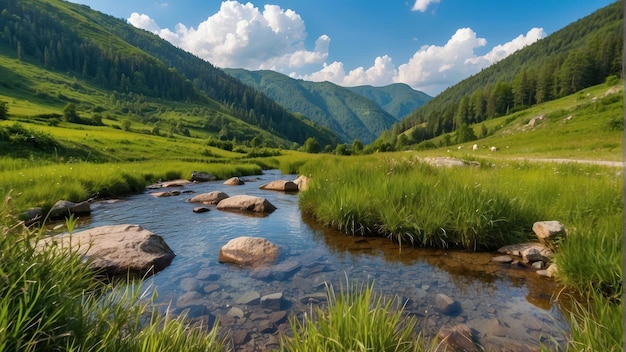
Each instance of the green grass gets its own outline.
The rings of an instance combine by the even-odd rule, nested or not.
[[[144,297],[139,286],[130,281],[121,285],[106,284],[96,280],[96,274],[83,263],[79,255],[66,248],[55,246],[37,249],[34,243],[42,235],[22,227],[11,216],[8,198],[0,209],[0,308],[0,350],[5,351],[223,351],[227,341],[218,335],[217,327],[194,327],[187,324],[182,317],[174,318],[160,313],[149,297]],[[73,227],[72,220],[68,220],[68,229]]]
[[[159,179],[165,179],[190,178],[192,171],[203,171],[211,173],[223,180],[233,176],[259,174],[263,171],[259,165],[250,163],[210,163],[175,161],[147,161],[131,163],[107,163],[99,164],[80,162],[64,164],[50,163],[46,165],[40,165],[36,162],[6,158],[0,158],[0,192],[5,195],[11,192],[15,201],[13,205],[17,210],[24,210],[30,207],[40,206],[47,210],[58,200],[63,199],[76,202],[85,200],[92,197],[117,197],[145,191],[145,186]]]
[[[416,317],[405,317],[397,297],[386,297],[375,292],[373,284],[361,285],[347,282],[345,288],[341,287],[337,294],[332,287],[327,287],[328,308],[317,308],[301,320],[294,317],[290,318],[290,325],[294,336],[283,338],[282,350],[296,352],[335,351],[420,351],[435,350],[432,343],[428,344],[421,335],[416,334],[415,329],[417,322]]]
[[[566,347],[567,351],[623,351],[623,305],[608,301],[600,294],[593,292],[581,303],[575,302],[569,313],[569,319],[572,333],[570,338]]]
[[[469,152],[477,156],[499,158],[559,158],[622,161],[622,154],[623,122],[623,81],[617,85],[609,86],[602,84],[587,88],[579,92],[563,98],[537,105],[525,110],[508,115],[488,120],[472,126],[477,137],[483,125],[489,130],[489,137],[462,144],[463,148],[459,150],[458,145],[444,146],[424,153],[439,155],[445,154],[457,157]],[[531,119],[540,116],[545,116],[534,127],[526,126]],[[438,146],[443,142],[443,136],[429,140]],[[481,147],[477,152],[471,152],[471,146],[475,143]],[[489,151],[490,146],[496,146],[498,150],[495,154]]]

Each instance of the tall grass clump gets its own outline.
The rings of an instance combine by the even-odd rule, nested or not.
[[[226,343],[218,336],[216,327],[208,333],[207,327],[191,327],[181,318],[173,318],[160,314],[149,299],[143,298],[138,285],[127,283],[124,287],[102,283],[95,278],[97,273],[88,268],[78,255],[70,249],[57,246],[38,248],[36,244],[42,234],[25,228],[13,218],[9,211],[8,198],[0,209],[0,329],[0,350],[5,351],[222,351]],[[73,228],[70,220],[67,228]]]
[[[312,184],[309,190],[301,195],[301,205],[304,210],[314,215],[319,221],[353,235],[379,235],[389,237],[397,241],[421,246],[466,248],[475,250],[492,248],[524,239],[537,214],[533,208],[524,206],[519,198],[510,196],[506,185],[497,187],[491,170],[479,168],[442,169],[415,158],[386,158],[375,156],[370,156],[342,160],[320,160],[305,164],[303,173],[312,175]]]
[[[615,302],[609,302],[606,297],[596,291],[592,291],[585,294],[585,297],[574,299],[572,301],[572,306],[563,308],[570,325],[570,337],[565,346],[565,351],[578,352],[612,351],[623,351],[623,305]],[[551,351],[543,346],[542,351]]]
[[[282,351],[301,352],[353,351],[424,351],[427,347],[423,337],[415,333],[416,321],[415,317],[405,317],[396,297],[390,299],[374,292],[373,284],[361,285],[347,283],[345,288],[341,287],[337,296],[331,286],[327,287],[328,306],[324,309],[318,307],[302,320],[294,317],[290,318],[290,324],[293,336],[283,338]]]

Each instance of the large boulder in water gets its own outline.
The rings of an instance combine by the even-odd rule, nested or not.
[[[198,171],[193,171],[191,175],[191,181],[194,182],[203,182],[216,181],[217,177],[214,175],[209,173]]]
[[[42,247],[51,245],[55,243],[63,248],[68,248],[80,255],[88,262],[90,267],[110,275],[124,275],[128,273],[142,275],[153,274],[163,269],[169,265],[175,256],[173,252],[161,237],[138,225],[117,225],[103,226],[71,234],[64,234],[45,238],[39,241],[37,246]]]
[[[238,177],[232,177],[224,182],[223,184],[225,185],[234,186],[243,185],[244,183],[245,182]]]
[[[193,197],[189,200],[190,202],[195,203],[212,204],[214,205],[227,198],[229,198],[228,194],[218,191],[214,191],[212,192],[211,192],[199,194]]]
[[[238,211],[244,212],[267,213],[273,212],[277,208],[272,204],[267,199],[259,197],[246,195],[236,195],[231,197],[224,199],[217,204],[217,209],[221,210]]]
[[[260,186],[259,189],[270,190],[288,192],[297,192],[298,190],[298,185],[291,181],[281,180],[276,180],[271,182],[270,182]]]
[[[219,250],[219,263],[230,263],[245,266],[254,267],[273,263],[278,257],[280,252],[278,247],[266,239],[258,237],[251,237],[243,236],[231,240]]]
[[[79,215],[83,215],[90,214],[91,210],[90,203],[87,201],[76,203],[69,201],[64,200],[60,200],[54,204],[50,211],[49,216],[52,219],[60,219],[68,217],[72,214]]]

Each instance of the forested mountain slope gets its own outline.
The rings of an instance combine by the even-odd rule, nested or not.
[[[55,0],[0,0],[0,54],[39,66],[49,71],[63,74],[77,81],[82,81],[111,93],[113,105],[133,104],[141,106],[141,101],[182,102],[197,104],[211,111],[202,116],[215,129],[217,115],[222,114],[234,117],[246,123],[266,130],[281,140],[302,144],[308,137],[315,137],[322,144],[335,144],[338,140],[333,133],[289,112],[259,91],[247,86],[204,61],[175,47],[151,33],[135,28],[124,21],[92,10],[86,6]],[[17,87],[23,91],[19,94],[28,94],[28,86],[20,82],[19,76],[6,75],[17,79],[13,82],[2,80],[8,93]],[[61,106],[68,101],[56,94],[36,90],[33,94],[47,95],[48,99]],[[132,111],[140,119],[159,119],[152,114],[136,107]],[[252,139],[252,134],[225,136]],[[111,110],[116,115],[126,112]]]
[[[580,90],[603,82],[610,76],[622,77],[623,24],[623,9],[622,2],[618,1],[575,22],[453,86],[449,88],[412,113],[380,137],[375,143],[394,145],[400,135],[404,136],[402,145],[413,144],[466,127],[473,124],[527,108],[534,105],[569,95]],[[462,142],[475,137],[468,133],[457,133],[460,137],[456,142]]]

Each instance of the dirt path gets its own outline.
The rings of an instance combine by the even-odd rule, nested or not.
[[[565,159],[557,158],[553,159],[547,158],[516,158],[516,160],[521,160],[537,162],[545,162],[568,163],[578,163],[587,164],[600,165],[612,167],[619,167],[624,168],[624,162],[607,161],[599,160],[594,160],[572,159]]]

